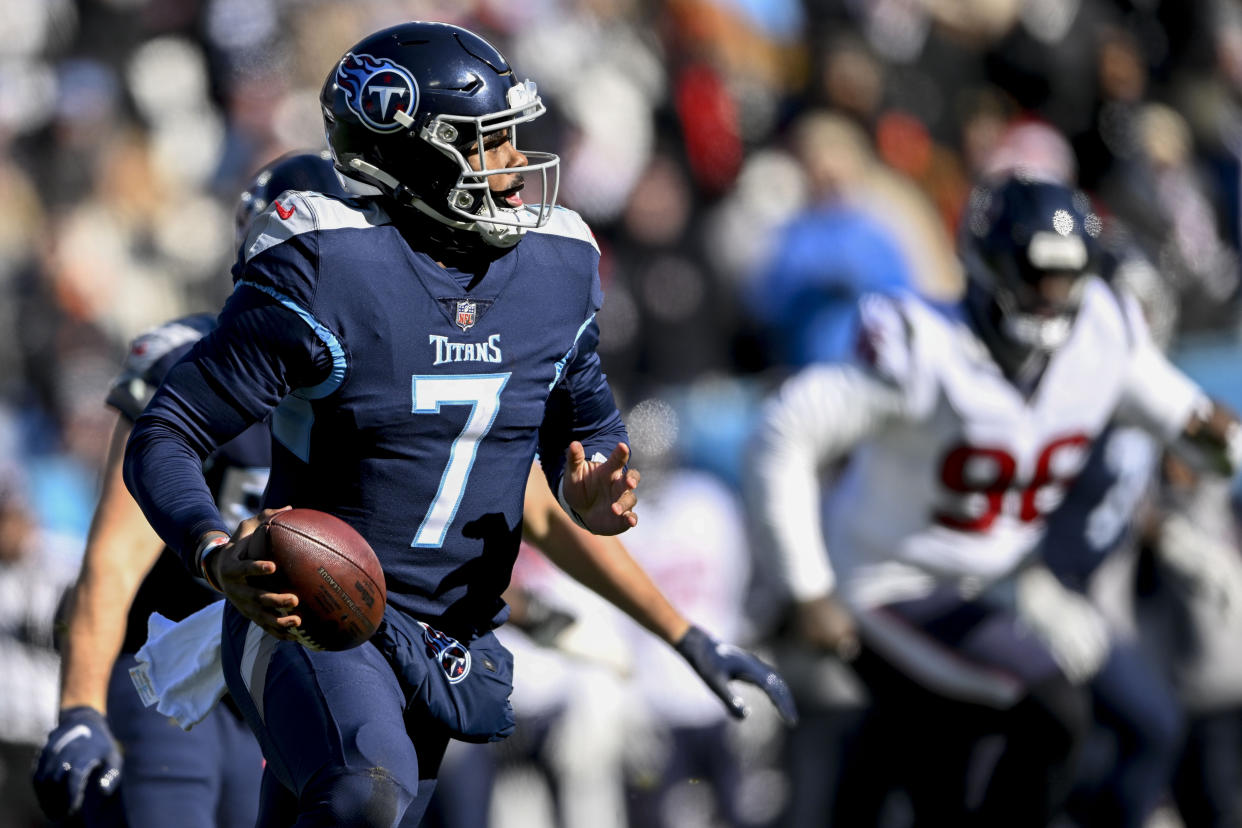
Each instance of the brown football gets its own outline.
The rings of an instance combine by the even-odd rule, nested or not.
[[[297,641],[311,649],[336,651],[356,647],[370,638],[382,619],[386,600],[386,587],[382,568],[370,544],[345,521],[324,512],[303,508],[295,508],[275,514],[258,529],[265,534],[265,557],[275,562],[277,569],[270,587],[275,591],[288,591],[298,595],[299,603],[293,613],[301,617],[301,625],[294,630]]]

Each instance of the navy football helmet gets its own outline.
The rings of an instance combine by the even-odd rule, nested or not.
[[[288,153],[273,161],[257,173],[245,191],[240,195],[235,211],[235,224],[236,244],[241,245],[252,220],[266,210],[272,201],[288,190],[311,191],[342,198],[349,197],[335,169],[331,155],[328,151]]]
[[[487,136],[505,132],[516,148],[516,126],[535,120],[546,111],[533,82],[519,81],[503,56],[484,39],[464,28],[443,23],[409,22],[380,31],[355,44],[329,73],[320,96],[328,142],[340,173],[376,188],[402,205],[412,206],[450,228],[479,233],[489,244],[506,247],[516,243],[527,229],[546,224],[555,205],[560,160],[555,154],[522,150],[528,163],[502,169],[487,169],[482,151]],[[498,174],[540,175],[542,180],[542,204],[512,207],[492,197],[488,179]],[[466,156],[477,149],[481,169],[475,171]]]
[[[985,333],[999,337],[1005,346],[1021,355],[1051,352],[1068,340],[1079,307],[1087,275],[1094,265],[1102,223],[1084,194],[1059,184],[1018,175],[991,186],[979,187],[972,192],[962,228],[960,254],[967,276],[967,301]]]

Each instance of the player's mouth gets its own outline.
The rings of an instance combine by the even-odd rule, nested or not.
[[[497,202],[510,208],[520,208],[524,206],[524,202],[519,192],[524,188],[524,182],[519,178],[516,184],[508,189],[495,191],[492,192],[493,199]]]

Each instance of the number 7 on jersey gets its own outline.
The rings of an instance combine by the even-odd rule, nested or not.
[[[470,405],[471,411],[462,430],[451,445],[448,461],[435,494],[412,542],[411,547],[440,547],[460,505],[480,442],[490,429],[499,410],[501,393],[511,375],[505,374],[438,375],[413,375],[412,380],[413,414],[437,414],[443,405]]]

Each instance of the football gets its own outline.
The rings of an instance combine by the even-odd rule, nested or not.
[[[309,649],[338,651],[356,647],[370,638],[382,620],[386,599],[385,579],[379,562],[369,543],[346,522],[332,515],[312,509],[296,508],[274,514],[256,530],[265,534],[264,555],[278,566],[270,589],[291,592],[299,597],[298,607],[291,613],[300,616],[302,622],[293,632],[296,639]]]

